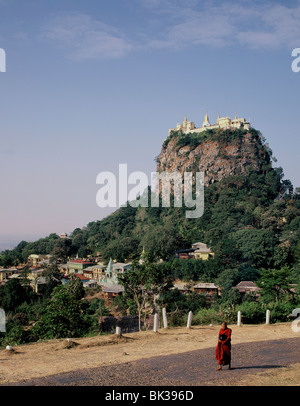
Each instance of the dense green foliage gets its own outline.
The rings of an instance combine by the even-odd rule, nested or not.
[[[163,148],[166,148],[171,138],[176,138],[176,149],[178,150],[184,146],[188,146],[192,149],[196,148],[199,145],[208,141],[217,141],[223,145],[227,145],[234,141],[243,142],[245,134],[250,133],[258,138],[260,137],[260,133],[253,129],[249,131],[242,128],[240,129],[225,129],[214,130],[208,129],[200,133],[181,133],[180,131],[176,132],[177,131],[172,132],[163,144]]]
[[[0,286],[0,307],[5,309],[6,317],[6,333],[0,333],[0,345],[16,345],[24,343],[46,339],[70,337],[77,337],[92,334],[99,333],[99,325],[100,307],[102,317],[110,313],[102,299],[95,298],[88,300],[84,298],[85,294],[82,283],[78,278],[73,277],[67,285],[58,284],[56,287],[49,277],[48,286],[43,295],[37,295],[28,287],[23,286],[22,282],[17,279],[12,279],[3,286]],[[49,271],[53,274],[53,269]]]

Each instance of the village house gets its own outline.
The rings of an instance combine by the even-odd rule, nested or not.
[[[72,275],[73,275],[79,279],[82,282],[83,288],[95,288],[98,286],[97,281],[91,277],[93,275],[91,274],[86,274],[85,270],[84,273],[85,274],[75,273],[74,273],[70,275],[65,275],[62,279],[63,286],[64,285],[70,282],[69,281],[69,280]]]
[[[97,285],[97,280],[91,279],[89,280],[83,281],[83,287],[86,289],[92,289],[97,288],[98,284]]]
[[[185,249],[180,250],[176,251],[175,256],[180,259],[196,259],[207,260],[211,258],[214,258],[214,254],[209,247],[205,244],[201,242],[197,242],[192,244],[191,248]]]
[[[180,293],[185,294],[190,294],[192,291],[191,287],[189,283],[177,281],[173,283],[173,288],[171,289],[177,289]]]
[[[201,242],[198,242],[191,245],[194,250],[194,258],[197,259],[207,260],[210,258],[214,258],[214,254],[209,247],[205,244]]]
[[[93,279],[93,274],[92,270],[89,270],[89,268],[87,268],[83,270],[83,276],[87,277],[89,279]]]
[[[48,265],[51,257],[51,255],[50,255],[30,254],[28,257],[27,261],[27,265],[30,267],[38,267],[42,265]]]
[[[206,298],[207,299],[212,300],[214,294],[215,295],[218,297],[220,296],[220,290],[219,286],[214,283],[207,283],[201,282],[193,286],[194,293],[195,292],[196,292],[200,294],[204,294]]]
[[[200,282],[195,285],[191,283],[179,281],[176,281],[173,285],[173,289],[177,289],[180,292],[184,294],[190,294],[194,292],[200,294],[204,294],[207,300],[211,301],[215,294],[218,298],[221,294],[219,286],[213,283],[210,283]]]
[[[100,283],[118,284],[118,276],[125,273],[127,271],[131,269],[131,263],[119,263],[121,262],[114,263],[110,257],[110,260],[106,268],[104,273],[101,278]]]
[[[261,289],[252,281],[242,281],[232,288],[237,290],[243,295],[248,294],[252,294],[256,296],[257,299],[260,295],[260,293]]]
[[[96,265],[90,266],[84,269],[84,275],[88,275],[88,272],[91,272],[92,278],[98,281],[99,283],[104,279],[106,274],[106,270],[107,266],[98,264]]]
[[[66,263],[58,263],[57,266],[58,270],[65,275],[69,274],[68,273],[68,264]]]
[[[46,279],[43,275],[44,270],[43,268],[35,267],[31,267],[28,272],[26,276],[27,280],[28,280],[31,287],[35,293],[42,293],[44,290],[47,284],[47,280]]]
[[[180,259],[187,259],[194,258],[194,253],[195,249],[191,248],[187,248],[189,249],[184,249],[176,251],[176,252],[175,256]]]
[[[113,285],[108,285],[104,288],[103,289],[103,297],[107,304],[110,305],[115,297],[119,295],[122,295],[124,291],[124,287],[118,284],[111,284]]]
[[[9,281],[11,279],[21,279],[22,277],[21,272],[17,271],[19,272],[14,273],[10,276],[8,277]]]
[[[0,280],[1,284],[3,282],[5,283],[8,279],[8,278],[14,274],[14,271],[9,269],[0,269]]]
[[[90,266],[95,265],[95,263],[88,260],[78,259],[73,259],[75,260],[70,260],[67,264],[67,274],[72,274],[74,273],[83,274],[84,269],[85,269]]]
[[[69,276],[73,275],[79,279],[81,279],[79,280],[83,283],[86,282],[90,280],[89,277],[84,276],[83,274],[75,273],[73,274],[72,274]]]
[[[83,270],[83,275],[95,280],[100,284],[118,284],[118,275],[125,273],[126,271],[130,269],[131,265],[130,263],[118,263],[120,262],[114,263],[111,258],[107,265],[101,264],[89,266]]]
[[[46,287],[47,283],[47,278],[43,276],[38,276],[35,280],[30,283],[32,284],[30,284],[33,289],[35,293],[39,294],[43,293]]]

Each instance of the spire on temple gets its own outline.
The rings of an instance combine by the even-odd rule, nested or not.
[[[205,120],[204,118],[203,127],[211,126],[210,125],[210,124],[207,111],[206,110]]]

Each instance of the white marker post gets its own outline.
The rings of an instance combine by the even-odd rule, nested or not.
[[[121,328],[120,327],[116,327],[116,332],[114,333],[118,336],[121,336]]]
[[[237,318],[237,325],[240,326],[241,326],[241,311],[238,311]]]
[[[0,332],[1,332],[5,333],[6,331],[6,315],[4,309],[0,308]]]
[[[192,311],[189,311],[188,316],[187,324],[187,328],[191,328],[192,320],[192,315],[193,315]]]
[[[163,324],[165,329],[169,328],[168,327],[168,323],[167,318],[166,310],[165,306],[162,310],[163,320]]]
[[[266,313],[266,324],[270,324],[270,310],[267,310]]]
[[[158,332],[158,313],[155,313],[154,317],[154,321],[153,330],[154,332]]]

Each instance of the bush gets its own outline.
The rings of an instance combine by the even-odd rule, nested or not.
[[[182,312],[178,313],[173,313],[170,315],[168,315],[168,325],[171,327],[178,327],[184,325],[185,322],[186,324],[186,319]]]
[[[290,320],[289,316],[292,312],[294,308],[300,307],[299,305],[295,307],[295,304],[284,302],[272,302],[267,305],[267,306],[270,311],[270,319],[271,323],[278,322],[285,322]]]
[[[224,320],[228,323],[232,322],[234,319],[234,313],[232,309],[230,308],[226,308],[218,310],[211,308],[207,308],[209,309],[202,309],[197,312],[194,316],[192,322],[193,325],[200,325],[217,324],[221,324]]]
[[[86,330],[86,326],[81,305],[81,301],[75,298],[67,290],[65,286],[59,286],[54,289],[54,293],[52,298],[47,305],[41,317],[32,329],[32,332],[37,339],[48,339],[80,336]]]
[[[245,324],[252,324],[261,323],[265,321],[266,313],[266,309],[263,309],[261,303],[255,302],[243,302],[242,304],[236,307],[236,312],[241,311],[242,318],[242,322]]]
[[[27,343],[31,341],[31,334],[29,330],[25,330],[22,326],[17,325],[13,325],[7,332],[4,336],[0,341],[0,342],[2,346],[11,345],[13,346]]]

